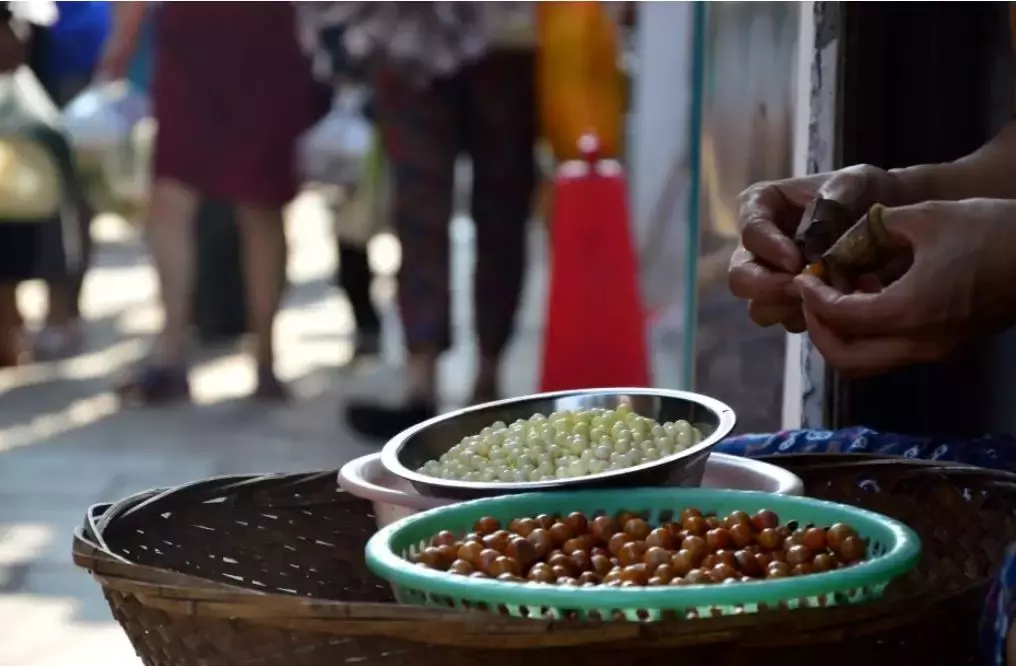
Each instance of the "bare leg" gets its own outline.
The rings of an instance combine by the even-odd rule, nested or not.
[[[163,404],[188,400],[190,396],[186,365],[195,268],[195,247],[194,220],[199,200],[197,193],[180,182],[168,179],[159,179],[153,184],[147,229],[149,245],[158,277],[161,301],[164,309],[164,325],[151,362],[119,384],[117,390],[122,399],[145,405]]]
[[[16,300],[16,283],[0,283],[0,368],[14,366],[18,364],[21,354],[21,335],[22,321]]]
[[[286,284],[287,245],[282,210],[240,204],[238,214],[244,251],[247,297],[251,328],[255,336],[254,355],[259,375],[259,396],[269,398],[281,398],[286,396],[274,376],[274,324]]]
[[[67,248],[66,243],[72,242],[77,246],[71,251],[78,255],[60,278],[47,280],[48,304],[45,326],[36,336],[33,343],[33,352],[36,360],[66,358],[79,352],[84,342],[84,332],[81,321],[81,297],[84,280],[91,262],[93,247],[91,235],[91,221],[95,213],[79,187],[75,186],[75,201],[73,222],[77,228],[65,233],[63,240],[65,253]],[[68,234],[77,232],[77,239],[71,240]],[[65,218],[64,223],[73,221]]]
[[[165,316],[164,326],[156,350],[156,360],[159,365],[176,367],[185,364],[190,323],[195,267],[195,247],[194,220],[199,200],[197,193],[182,183],[167,179],[160,179],[153,184],[148,224],[149,244],[159,281],[160,294]]]

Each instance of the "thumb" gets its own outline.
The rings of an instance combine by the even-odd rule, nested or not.
[[[889,249],[917,248],[935,229],[943,218],[948,215],[949,202],[923,202],[918,204],[894,207],[888,207],[877,204],[871,207],[866,216],[869,228],[875,236],[875,240]]]

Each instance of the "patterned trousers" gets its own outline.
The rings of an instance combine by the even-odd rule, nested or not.
[[[534,61],[532,52],[493,52],[452,77],[421,87],[385,69],[378,73],[376,92],[378,119],[393,176],[393,224],[402,244],[402,264],[399,276],[399,303],[409,352],[440,352],[450,347],[450,248],[448,228],[453,211],[455,160],[462,152],[470,155],[473,166],[471,212],[476,228],[476,264],[474,280],[475,317],[480,351],[487,358],[497,358],[510,338],[523,280],[526,249],[526,230],[535,184],[533,147],[536,135],[533,71]]]

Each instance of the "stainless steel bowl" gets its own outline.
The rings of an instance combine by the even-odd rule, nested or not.
[[[382,463],[389,472],[410,482],[417,492],[423,495],[462,499],[558,489],[580,489],[614,487],[676,486],[699,486],[710,449],[732,431],[736,421],[734,410],[719,401],[693,392],[630,388],[611,388],[594,390],[547,393],[477,405],[432,418],[405,431],[388,442],[382,450]],[[610,471],[578,478],[522,483],[494,483],[454,481],[427,476],[416,472],[426,461],[437,458],[463,439],[498,421],[507,423],[539,413],[548,415],[555,411],[595,408],[616,408],[625,403],[638,414],[662,422],[683,419],[697,427],[704,437],[698,444],[667,457],[622,470]]]

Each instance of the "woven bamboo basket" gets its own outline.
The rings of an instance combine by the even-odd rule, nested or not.
[[[329,666],[360,663],[414,666],[492,665],[520,666],[532,659],[595,666],[642,665],[680,658],[682,665],[748,665],[776,659],[781,665],[883,663],[974,664],[977,624],[987,586],[1008,542],[1016,540],[1016,475],[953,465],[852,456],[804,456],[771,459],[803,477],[810,496],[864,507],[904,521],[921,535],[925,552],[915,573],[892,584],[882,602],[866,606],[790,611],[657,623],[543,621],[393,604],[390,588],[367,571],[361,552],[375,528],[370,503],[340,492],[334,472],[221,478],[137,494],[115,504],[91,507],[74,538],[74,562],[91,572],[144,663],[150,666]]]

